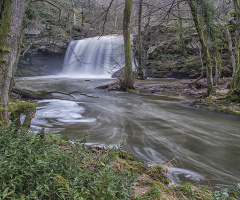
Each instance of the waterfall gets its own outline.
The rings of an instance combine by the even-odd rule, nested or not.
[[[88,77],[92,76],[97,77],[111,77],[112,73],[120,69],[124,66],[124,47],[123,36],[119,35],[109,35],[111,36],[106,36],[90,38],[80,40],[72,41],[69,45],[65,55],[62,71],[63,75],[79,77]]]

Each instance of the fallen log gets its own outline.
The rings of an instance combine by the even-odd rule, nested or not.
[[[50,99],[52,95],[47,93],[47,90],[44,94],[44,92],[36,92],[29,90],[16,88],[12,88],[11,92],[19,95],[21,98],[26,99],[36,100],[37,99]]]
[[[50,92],[42,90],[43,91],[37,91],[37,92],[29,90],[16,88],[12,88],[11,92],[19,95],[21,98],[34,100],[41,99],[49,99],[53,98],[52,94],[55,93],[69,96],[75,99],[75,97],[71,94],[77,94],[92,98],[100,98],[98,97],[92,96],[85,94],[80,91],[75,91],[68,93],[61,92],[57,91],[52,91]]]

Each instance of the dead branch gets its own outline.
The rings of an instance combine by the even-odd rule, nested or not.
[[[31,43],[25,50],[21,56],[22,57],[24,58],[25,54],[30,48],[33,44],[34,44],[36,43]]]
[[[79,63],[80,61],[73,49],[70,43],[69,45],[73,53],[78,61]]]
[[[44,94],[51,94],[56,93],[60,94],[67,95],[75,99],[73,95],[72,97],[72,94],[76,94],[76,93],[87,97],[94,98],[100,98],[98,97],[92,96],[85,94],[80,91],[75,91],[68,93],[61,92],[57,91],[50,91],[52,92],[48,92]]]
[[[37,93],[33,91],[23,90],[16,88],[12,88],[12,93],[18,94],[21,98],[32,99],[34,100],[39,99],[51,99],[52,97],[53,96],[51,94],[55,93],[69,96],[73,98],[74,99],[76,98],[71,94],[76,94],[77,92],[77,94],[85,96],[91,98],[98,98],[100,97],[91,96],[81,92],[82,91],[75,91],[68,93],[66,93],[58,91],[44,92],[46,93],[37,94]]]

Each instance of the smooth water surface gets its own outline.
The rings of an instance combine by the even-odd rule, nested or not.
[[[35,119],[32,122],[32,129],[38,129],[43,127],[52,132],[56,132],[67,136],[71,139],[81,138],[87,129],[90,134],[89,144],[102,145],[111,140],[114,145],[118,144],[125,139],[128,144],[123,148],[140,160],[148,164],[167,163],[171,168],[167,175],[176,183],[187,181],[203,185],[208,185],[218,188],[228,187],[240,182],[240,118],[226,114],[199,109],[189,105],[188,100],[172,97],[115,92],[106,92],[103,90],[93,88],[115,81],[111,79],[79,79],[50,76],[46,77],[24,78],[17,80],[17,87],[39,90],[58,91],[67,93],[79,90],[84,93],[98,98],[93,98],[80,95],[75,93],[74,95],[75,99],[67,95],[54,94],[55,99],[37,101],[38,107]],[[164,80],[151,80],[149,84],[159,84]]]

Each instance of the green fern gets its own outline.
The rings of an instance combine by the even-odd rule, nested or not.
[[[77,191],[69,186],[69,181],[67,180],[62,176],[58,174],[56,174],[55,177],[56,186],[58,187],[58,192],[59,192],[58,196],[63,199],[65,200],[66,199],[74,199],[83,200],[83,199]]]

